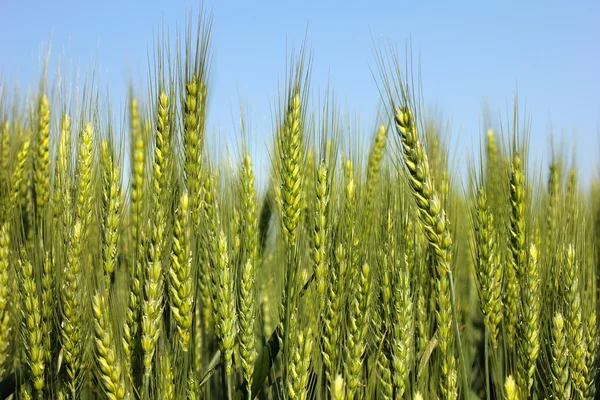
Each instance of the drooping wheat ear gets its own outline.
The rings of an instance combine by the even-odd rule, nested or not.
[[[569,363],[568,346],[566,341],[566,337],[563,317],[561,313],[556,313],[553,320],[552,333],[552,388],[553,398],[560,399],[570,399],[569,373]]]
[[[506,399],[509,400],[519,400],[518,388],[514,379],[511,375],[510,375],[506,378],[504,387],[505,389],[506,395]]]
[[[153,204],[152,239],[150,244],[148,261],[146,266],[145,287],[145,296],[142,306],[142,336],[141,343],[144,355],[143,359],[144,373],[144,389],[148,390],[150,377],[152,372],[153,358],[160,336],[163,307],[164,286],[162,269],[165,223],[166,225],[165,205],[163,201],[163,193],[166,171],[166,160],[165,155],[169,126],[169,99],[165,92],[161,91],[158,99],[157,110],[157,119],[152,176],[152,194]]]
[[[336,377],[332,386],[331,393],[331,399],[334,400],[342,400],[347,399],[346,393],[345,390],[345,382],[342,375],[338,374]]]
[[[493,349],[497,348],[498,342],[499,325],[502,319],[502,270],[499,264],[499,254],[497,248],[497,238],[494,226],[494,219],[490,211],[487,201],[487,195],[485,189],[481,187],[478,194],[475,221],[475,236],[477,271],[477,276],[480,288],[479,287],[480,304],[484,317],[484,323],[490,334],[490,338]]]
[[[381,124],[377,131],[374,142],[371,149],[368,160],[366,182],[367,188],[366,199],[365,218],[366,224],[365,235],[367,238],[374,224],[371,223],[371,219],[373,211],[373,207],[377,199],[377,195],[379,191],[379,187],[381,167],[387,139],[388,130],[386,124]]]
[[[173,369],[174,365],[171,359],[170,352],[167,344],[164,350],[161,355],[160,360],[160,367],[159,390],[159,398],[165,400],[174,400],[176,391],[175,387],[175,383]]]
[[[289,370],[289,380],[287,388],[287,392],[289,400],[307,400],[307,395],[308,383],[313,341],[311,328],[309,326],[306,330],[302,329],[297,329],[297,336],[291,342],[292,346],[291,363]]]
[[[9,355],[9,349],[11,345],[11,330],[12,324],[9,304],[14,296],[9,295],[10,286],[10,246],[9,223],[4,221],[0,230],[0,376],[4,376],[8,368],[7,362]]]
[[[573,245],[569,245],[565,252],[563,269],[564,273],[565,291],[565,316],[567,323],[566,337],[569,353],[569,368],[572,385],[572,389],[578,393],[583,397],[587,393],[586,376],[586,353],[587,349],[585,345],[584,327],[582,317],[581,301],[579,283],[579,269],[575,259],[575,250]]]
[[[515,155],[512,162],[510,180],[510,197],[511,213],[510,211],[509,248],[511,253],[510,262],[506,269],[505,282],[506,291],[505,296],[506,312],[504,313],[505,317],[508,343],[509,348],[514,348],[516,331],[518,323],[520,282],[522,280],[526,255],[525,246],[524,214],[525,210],[524,195],[524,177],[520,157]]]
[[[120,170],[109,153],[106,161],[104,182],[103,189],[103,200],[105,204],[105,219],[103,225],[103,245],[102,249],[105,286],[105,290],[109,291],[117,260],[117,255],[120,233],[121,207],[121,187]],[[104,152],[111,153],[105,140],[102,145]]]
[[[393,379],[396,398],[403,398],[405,393],[409,391],[408,379],[413,361],[414,353],[414,325],[413,302],[410,283],[411,281],[410,273],[406,265],[397,261],[396,270],[397,279],[394,294],[394,323],[391,341],[392,355]]]
[[[43,263],[43,272],[41,281],[42,293],[42,320],[43,338],[44,342],[43,346],[45,353],[45,364],[51,367],[53,350],[52,345],[52,338],[54,327],[55,310],[57,303],[55,300],[55,275],[56,271],[54,263],[50,257],[50,253],[47,251]]]
[[[404,163],[409,173],[408,180],[413,192],[419,213],[420,219],[430,244],[436,256],[436,267],[437,273],[435,285],[438,305],[436,315],[439,339],[439,348],[442,355],[442,369],[441,390],[443,398],[454,399],[458,396],[456,360],[454,354],[454,335],[452,329],[453,312],[455,305],[451,299],[453,290],[451,280],[451,254],[450,250],[452,243],[449,230],[449,224],[433,184],[427,159],[419,139],[411,111],[406,108],[397,108],[395,116],[396,128],[402,143]]]
[[[596,394],[596,382],[598,367],[597,360],[598,362],[598,356],[597,354],[598,346],[597,325],[596,312],[592,306],[591,315],[587,318],[586,335],[586,342],[587,346],[585,359],[586,359],[587,370],[586,379],[587,391],[586,395],[588,399],[594,399]]]
[[[229,261],[227,239],[225,234],[221,228],[218,238],[218,247],[216,268],[214,272],[218,285],[216,288],[217,312],[215,316],[216,325],[216,329],[219,341],[219,346],[222,354],[225,370],[227,375],[233,374],[232,367],[233,349],[235,342],[236,313],[235,300],[232,276],[232,267]]]
[[[364,264],[356,280],[353,285],[355,289],[349,304],[350,309],[347,330],[347,336],[345,346],[346,353],[345,368],[345,379],[347,383],[347,394],[348,398],[354,398],[359,389],[362,376],[363,358],[367,345],[367,334],[370,323],[371,291],[371,270],[368,264]]]
[[[533,387],[536,368],[536,364],[540,348],[540,335],[541,301],[540,282],[538,258],[538,251],[534,240],[529,249],[529,258],[524,268],[522,295],[522,303],[521,308],[522,312],[521,322],[519,326],[520,346],[519,369],[518,381],[521,391],[528,398]]]
[[[327,224],[328,220],[328,209],[330,192],[328,176],[328,167],[324,160],[319,166],[317,173],[316,194],[316,204],[313,239],[313,247],[312,252],[317,291],[319,298],[318,300],[320,313],[325,309],[325,299],[327,287],[328,259],[328,228]]]
[[[46,205],[49,202],[50,188],[50,106],[47,96],[45,94],[40,97],[38,107],[38,124],[35,139],[36,152],[34,160],[34,187],[38,222],[43,215],[43,211]]]
[[[119,357],[113,332],[110,320],[110,310],[107,303],[106,294],[98,291],[93,297],[92,308],[94,317],[96,360],[100,374],[99,380],[102,385],[106,395],[109,399],[118,400],[129,398],[121,361]]]
[[[137,100],[131,99],[131,138],[132,144],[131,167],[131,224],[132,244],[133,248],[137,250],[140,242],[140,232],[142,220],[144,197],[144,188],[146,161],[146,156],[144,138],[140,128],[140,121]]]
[[[32,377],[33,385],[37,393],[37,398],[42,399],[45,383],[44,378],[46,353],[43,347],[43,340],[42,319],[38,288],[36,283],[32,263],[28,260],[19,260],[19,265],[22,272],[22,296],[23,302],[22,306],[23,334],[25,338],[25,348],[27,356],[27,364]]]
[[[185,191],[180,197],[179,206],[176,211],[170,268],[169,291],[171,312],[176,325],[181,347],[184,352],[188,351],[190,341],[194,304],[194,290],[192,271],[192,255],[190,246],[189,215],[189,199],[188,195]]]

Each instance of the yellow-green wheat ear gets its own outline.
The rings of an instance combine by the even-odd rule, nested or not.
[[[307,400],[307,395],[310,363],[313,344],[312,332],[310,327],[305,330],[299,329],[292,345],[293,350],[291,356],[291,363],[289,369],[289,380],[287,388],[288,399],[301,400]]]
[[[410,284],[411,280],[410,274],[408,268],[399,263],[394,267],[398,270],[397,274],[396,287],[394,295],[394,323],[391,340],[392,358],[391,356],[393,373],[392,377],[396,394],[402,398],[408,390],[408,380],[414,355],[414,326],[413,303]]]
[[[176,211],[173,238],[171,260],[169,275],[169,286],[170,304],[171,312],[176,324],[179,340],[181,347],[184,352],[188,351],[190,340],[193,315],[194,301],[192,267],[192,255],[190,246],[189,201],[189,196],[185,191],[180,198],[179,205]]]
[[[8,213],[14,212],[14,211],[21,203],[20,198],[22,190],[21,191],[22,186],[26,181],[26,175],[28,166],[30,146],[30,141],[26,140],[23,144],[17,156],[17,160],[11,179],[11,188],[12,186],[11,197]]]
[[[37,394],[37,398],[42,399],[45,386],[45,360],[46,354],[44,350],[41,309],[38,288],[35,280],[33,266],[29,260],[20,261],[20,267],[22,274],[22,296],[23,334],[25,338],[25,346],[27,363],[31,376],[32,382]]]
[[[143,208],[145,173],[146,155],[144,137],[141,130],[139,113],[137,100],[132,98],[130,103],[131,133],[131,140],[132,144],[131,155],[131,202],[130,204],[132,244],[135,250],[139,247]]]
[[[359,387],[363,377],[362,374],[363,358],[367,345],[367,335],[370,324],[371,282],[371,270],[368,264],[364,264],[354,285],[355,289],[355,294],[351,298],[349,303],[350,309],[347,332],[345,368],[345,374],[347,385],[347,394],[348,398],[354,398],[359,391]]]
[[[38,108],[38,121],[37,132],[35,136],[35,140],[36,152],[34,160],[34,185],[37,215],[38,221],[43,215],[43,211],[46,205],[49,201],[50,191],[50,105],[47,97],[45,94],[40,97]]]
[[[330,192],[327,163],[322,161],[317,171],[316,196],[316,204],[313,239],[313,249],[312,253],[316,283],[316,287],[319,301],[319,310],[325,310],[325,299],[327,288],[328,258],[328,252],[329,248],[328,239],[328,212]]]
[[[12,323],[11,318],[11,313],[9,307],[11,297],[9,293],[10,265],[10,246],[9,223],[4,222],[0,230],[0,376],[4,376],[8,369],[9,350],[11,345],[11,327]]]
[[[537,360],[540,350],[540,340],[541,332],[540,325],[541,299],[539,269],[539,254],[536,245],[532,243],[529,250],[529,259],[526,265],[523,278],[522,301],[522,320],[519,326],[520,346],[519,371],[518,380],[522,393],[529,396],[533,387]]]
[[[494,218],[490,211],[488,203],[486,191],[482,185],[479,190],[477,197],[477,204],[475,212],[475,237],[477,272],[477,276],[479,283],[480,306],[483,312],[484,318],[484,324],[489,331],[492,348],[497,348],[498,344],[499,326],[502,319],[502,300],[501,295],[502,273],[502,269],[499,264],[499,256],[497,246],[497,235],[494,228]]]
[[[98,292],[93,296],[92,303],[92,307],[94,318],[94,330],[95,334],[94,339],[96,351],[96,361],[99,368],[100,380],[106,395],[110,399],[121,400],[129,397],[127,392],[122,365],[117,349],[110,318],[110,312],[105,294]]]
[[[169,99],[165,91],[160,91],[157,103],[157,120],[155,136],[154,158],[152,168],[152,198],[153,210],[151,238],[148,260],[145,264],[145,297],[142,306],[142,335],[141,344],[144,354],[143,360],[144,374],[144,391],[148,391],[153,367],[153,360],[155,352],[161,333],[162,306],[164,289],[163,273],[162,262],[163,264],[164,237],[166,221],[166,213],[163,192],[166,176],[166,162],[165,154],[168,146],[167,142],[169,126]]]
[[[248,392],[251,393],[252,379],[254,368],[254,363],[257,357],[255,334],[255,327],[257,300],[257,294],[255,286],[256,268],[258,260],[258,227],[256,209],[256,200],[254,184],[254,175],[250,156],[247,152],[243,157],[241,179],[241,189],[242,203],[240,211],[241,215],[240,221],[243,228],[242,237],[242,252],[244,259],[241,260],[242,270],[238,304],[239,304],[239,339],[242,368]]]
[[[186,84],[183,119],[184,129],[183,137],[184,141],[184,159],[185,182],[191,197],[191,204],[192,216],[195,220],[195,225],[199,224],[199,204],[198,200],[201,189],[201,161],[202,151],[198,113],[199,107],[198,101],[199,91],[199,83],[197,77],[192,77]]]
[[[366,183],[367,187],[365,217],[366,225],[364,230],[364,234],[368,236],[372,229],[372,219],[373,208],[378,196],[380,185],[381,166],[382,164],[387,138],[388,130],[386,124],[381,124],[377,131],[374,142],[369,155],[367,169],[367,179]]]
[[[232,267],[229,260],[227,239],[225,234],[221,228],[218,236],[217,257],[217,265],[214,274],[219,285],[215,288],[216,292],[217,315],[215,316],[217,332],[225,370],[227,375],[231,375],[233,372],[232,366],[233,356],[233,349],[235,341],[236,309],[232,277]]]
[[[566,341],[565,326],[565,322],[562,314],[556,313],[553,319],[552,332],[552,349],[551,353],[552,373],[552,388],[553,398],[560,399],[570,399],[569,372],[569,363],[568,346]]]
[[[565,302],[566,307],[565,316],[567,323],[566,335],[567,339],[569,354],[569,368],[573,390],[577,392],[579,396],[584,397],[588,390],[586,380],[586,351],[584,329],[582,318],[581,299],[580,295],[579,278],[580,273],[576,259],[574,246],[569,245],[566,250],[563,258],[564,262]]]
[[[118,246],[120,238],[120,225],[122,205],[121,204],[121,183],[119,166],[115,164],[112,155],[108,154],[104,168],[106,169],[103,190],[103,198],[105,205],[105,218],[103,222],[103,249],[102,247],[105,288],[107,292],[110,288],[117,262],[117,258]],[[103,141],[103,152],[109,152],[107,143]]]
[[[526,259],[525,240],[525,212],[524,177],[521,160],[519,155],[514,155],[511,166],[510,179],[510,220],[509,237],[510,263],[506,269],[505,279],[506,291],[505,296],[506,310],[505,315],[508,346],[513,349],[515,348],[515,337],[518,323],[519,307],[519,293],[521,289],[521,281],[523,277]]]
[[[420,219],[431,247],[436,257],[436,278],[435,282],[437,299],[437,313],[436,318],[438,327],[439,343],[438,347],[442,355],[441,371],[443,376],[440,382],[442,396],[449,399],[457,399],[458,393],[456,359],[454,355],[454,339],[460,347],[460,339],[455,337],[452,327],[453,318],[455,325],[455,331],[458,323],[453,315],[456,306],[453,294],[452,271],[451,267],[452,257],[450,252],[452,241],[450,234],[449,223],[441,204],[439,196],[435,190],[429,170],[429,165],[419,138],[411,109],[400,107],[396,109],[395,117],[396,129],[401,139],[404,164],[408,172],[408,179],[419,213]]]

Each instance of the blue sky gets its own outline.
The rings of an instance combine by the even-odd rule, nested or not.
[[[269,138],[272,105],[277,97],[279,84],[285,77],[286,49],[301,42],[308,28],[308,42],[314,54],[311,87],[322,92],[329,83],[334,87],[343,110],[359,114],[365,133],[371,134],[380,96],[371,71],[375,68],[374,46],[394,42],[402,50],[409,39],[421,62],[425,103],[439,108],[452,125],[451,146],[459,164],[478,146],[482,131],[482,108],[485,103],[495,116],[510,110],[517,85],[520,103],[532,118],[531,155],[538,161],[548,163],[550,130],[560,141],[576,145],[582,177],[588,180],[596,170],[600,131],[600,47],[599,2],[517,1],[491,2],[419,2],[389,1],[370,2],[328,1],[226,1],[206,0],[203,7],[213,13],[212,103],[209,116],[210,135],[235,132],[238,106],[242,100],[249,115],[253,146],[260,157]],[[52,57],[71,60],[83,70],[94,62],[101,67],[103,84],[108,86],[115,108],[123,107],[129,77],[143,83],[147,75],[148,51],[152,49],[153,36],[163,23],[174,33],[176,25],[183,26],[190,7],[197,13],[199,2],[154,0],[138,1],[2,1],[3,22],[0,27],[0,70],[9,83],[18,77],[21,87],[37,83],[40,45],[52,39]]]

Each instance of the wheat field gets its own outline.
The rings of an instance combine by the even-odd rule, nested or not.
[[[392,51],[378,51],[376,63],[382,102],[378,121],[369,132],[354,132],[330,91],[319,108],[309,106],[311,56],[305,45],[292,54],[276,109],[267,171],[256,170],[248,148],[249,131],[240,136],[233,164],[224,150],[206,147],[208,102],[210,98],[211,18],[202,13],[181,38],[182,51],[170,52],[159,43],[146,87],[131,87],[122,128],[101,106],[102,92],[89,81],[78,96],[49,83],[46,68],[36,89],[24,95],[8,81],[0,82],[0,398],[27,399],[492,399],[595,399],[598,382],[597,268],[600,262],[600,187],[595,181],[580,183],[576,159],[561,148],[552,152],[549,165],[532,166],[528,157],[529,128],[516,103],[512,117],[498,128],[483,127],[478,153],[468,160],[464,177],[450,166],[449,144],[439,121],[428,116],[412,74]],[[357,145],[358,135],[370,135],[369,149]],[[267,184],[257,185],[259,175]]]

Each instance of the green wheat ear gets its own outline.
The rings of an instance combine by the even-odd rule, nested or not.
[[[409,173],[408,180],[414,196],[419,213],[420,219],[432,249],[435,253],[437,274],[436,279],[436,286],[438,306],[437,311],[437,318],[439,341],[439,348],[442,355],[442,379],[440,383],[442,394],[445,398],[453,399],[457,398],[458,394],[456,359],[454,355],[454,340],[460,343],[460,338],[455,338],[452,328],[453,312],[456,306],[453,296],[453,290],[450,248],[452,244],[449,228],[449,222],[442,207],[439,197],[434,188],[428,162],[418,136],[412,113],[409,109],[400,107],[396,109],[395,118],[397,131],[401,139],[404,163]]]
[[[43,211],[46,205],[49,201],[50,191],[50,108],[49,101],[46,95],[42,95],[39,100],[38,113],[38,121],[37,132],[35,136],[36,144],[36,152],[34,160],[34,184],[36,201],[37,217],[39,222],[43,216]]]
[[[8,369],[9,350],[11,343],[11,327],[12,323],[11,318],[11,313],[9,307],[11,297],[9,293],[10,265],[10,245],[9,224],[4,222],[0,230],[0,376],[4,376]]]
[[[183,351],[187,352],[189,347],[191,332],[194,302],[192,266],[192,253],[190,248],[189,199],[188,194],[184,192],[181,196],[176,213],[172,248],[169,286],[171,312],[175,321],[179,338],[179,342]]]

